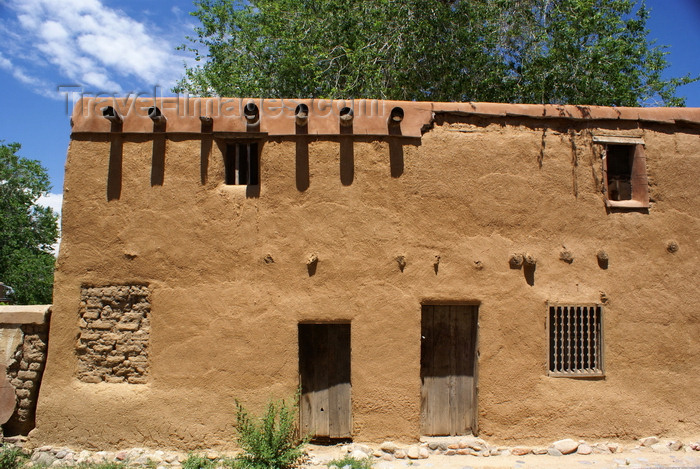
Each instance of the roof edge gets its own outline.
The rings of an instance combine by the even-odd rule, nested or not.
[[[436,114],[501,118],[560,119],[578,121],[631,121],[677,125],[700,125],[700,108],[682,108],[660,107],[655,108],[541,104],[519,104],[476,102],[452,103],[366,99],[346,100],[310,99],[263,99],[245,98],[143,97],[122,99],[114,97],[87,97],[79,100],[74,108],[71,120],[73,133],[129,132],[146,133],[157,131],[188,133],[217,132],[257,132],[271,136],[303,134],[314,135],[336,135],[340,133],[349,133],[357,135],[398,135],[412,137],[420,137],[425,126],[431,124]],[[308,117],[301,132],[294,112],[299,105],[306,105]],[[348,130],[348,121],[341,123],[341,110],[347,107],[353,111]],[[401,122],[390,122],[390,116],[397,107],[403,110]],[[245,116],[247,104],[255,105],[257,121]],[[148,115],[153,106],[158,108],[158,117]],[[106,117],[103,113],[108,106],[112,108]]]

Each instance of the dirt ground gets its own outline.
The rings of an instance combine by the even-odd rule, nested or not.
[[[630,449],[619,453],[605,454],[552,456],[548,455],[502,456],[482,457],[466,455],[432,455],[427,459],[412,460],[408,459],[388,461],[376,460],[372,466],[376,469],[423,468],[468,469],[474,468],[505,469],[574,468],[587,468],[604,469],[625,467],[638,469],[655,468],[667,468],[700,469],[700,451],[687,452],[683,450],[666,454],[659,454],[647,449]],[[311,469],[326,468],[329,461],[340,458],[344,455],[342,446],[320,446],[312,445],[307,449],[311,459],[304,467]]]

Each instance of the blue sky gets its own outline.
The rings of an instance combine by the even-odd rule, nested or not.
[[[61,199],[64,163],[69,139],[69,92],[78,90],[115,92],[124,95],[129,92],[145,92],[152,94],[155,87],[165,94],[182,74],[184,62],[191,60],[188,55],[175,49],[193,29],[197,21],[187,13],[193,9],[191,0],[0,0],[0,34],[3,39],[0,48],[0,84],[3,90],[2,107],[0,114],[0,140],[22,143],[21,156],[40,160],[48,170],[53,185],[52,194],[46,203],[58,209]],[[667,59],[671,64],[665,76],[700,75],[700,0],[646,0],[652,12],[648,25],[651,39],[669,46]],[[700,82],[679,88],[679,94],[687,97],[687,106],[700,107]]]

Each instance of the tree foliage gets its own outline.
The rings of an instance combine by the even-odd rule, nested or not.
[[[194,53],[197,65],[185,69],[185,75],[174,91],[204,95],[292,98],[377,98],[412,100],[633,105],[660,103],[683,106],[683,99],[676,97],[676,87],[694,80],[688,76],[664,81],[660,74],[667,66],[664,49],[646,41],[648,10],[632,0],[255,0],[197,0],[194,15],[201,21],[190,40],[193,47],[183,46]]]
[[[50,187],[48,174],[38,161],[26,159],[16,154],[20,147],[17,143],[5,144],[0,142],[0,281],[13,287],[16,301],[20,304],[51,304],[52,296],[53,272],[55,259],[51,248],[58,238],[57,217],[50,208],[37,205],[37,199],[49,191]]]

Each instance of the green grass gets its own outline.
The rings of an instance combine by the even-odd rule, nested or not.
[[[28,458],[23,452],[21,448],[9,445],[2,445],[0,448],[0,469],[18,469],[23,466]]]
[[[333,460],[328,463],[328,466],[335,466],[341,469],[349,467],[351,469],[370,469],[372,466],[372,462],[368,459],[357,459],[350,456],[346,456],[341,459]]]
[[[216,466],[216,462],[209,459],[204,456],[200,455],[193,454],[189,454],[187,459],[182,463],[182,469],[214,469]]]

